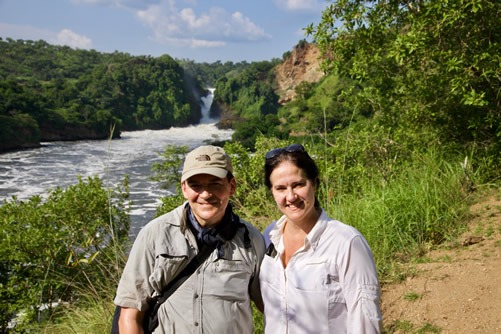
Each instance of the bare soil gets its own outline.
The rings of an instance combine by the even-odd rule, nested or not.
[[[468,226],[468,230],[458,240],[442,245],[426,254],[421,260],[407,265],[406,271],[411,274],[407,279],[398,283],[382,284],[382,308],[385,333],[501,333],[501,189],[490,193],[470,208],[472,219]]]
[[[324,72],[320,68],[321,59],[320,58],[320,49],[314,44],[305,44],[301,46],[298,45],[294,47],[290,55],[275,67],[275,79],[277,86],[276,92],[279,96],[279,103],[284,104],[293,100],[296,96],[295,88],[300,84],[304,82],[317,82],[324,76]]]

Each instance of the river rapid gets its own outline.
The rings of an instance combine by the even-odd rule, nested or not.
[[[79,176],[84,178],[97,175],[101,178],[107,187],[113,187],[121,183],[126,175],[129,175],[130,189],[130,198],[132,202],[131,221],[131,235],[136,235],[140,228],[151,219],[160,203],[160,197],[169,195],[169,191],[160,187],[160,183],[150,180],[152,163],[160,160],[159,154],[163,152],[168,145],[187,146],[191,149],[208,142],[230,140],[233,130],[220,130],[215,125],[215,121],[207,117],[211,99],[202,108],[201,124],[183,128],[173,128],[166,130],[149,130],[129,132],[122,132],[120,139],[65,142],[52,142],[42,143],[42,147],[38,148],[0,154],[0,205],[5,200],[11,201],[13,195],[22,201],[36,195],[46,196],[51,189],[77,184]]]
[[[84,177],[97,175],[102,178],[106,185],[111,187],[120,184],[126,174],[130,177],[130,198],[133,202],[131,216],[131,229],[133,234],[153,217],[156,208],[160,203],[159,198],[168,194],[168,190],[161,189],[159,183],[150,180],[152,163],[161,160],[158,154],[163,152],[167,145],[187,145],[191,149],[212,140],[227,140],[231,139],[232,130],[218,130],[214,124],[201,124],[185,128],[172,128],[168,130],[123,132],[120,139],[66,142],[57,142],[43,143],[43,147],[39,148],[7,153],[0,155],[0,201],[7,200],[14,196],[22,200],[35,195],[46,195],[50,189],[76,184],[79,176]]]

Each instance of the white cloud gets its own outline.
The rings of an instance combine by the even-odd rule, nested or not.
[[[240,27],[239,31],[235,31],[235,35],[239,35],[243,38],[247,37],[250,40],[255,40],[268,39],[272,36],[267,35],[264,30],[260,28],[252,22],[249,18],[245,17],[242,13],[236,12],[231,15],[231,19],[232,27],[236,26]]]
[[[68,29],[62,29],[57,35],[55,39],[51,43],[62,45],[66,45],[73,48],[82,49],[90,49],[92,46],[92,40],[85,36],[80,35]]]
[[[31,40],[35,41],[40,40],[44,40],[51,44],[60,45],[66,45],[73,48],[86,49],[92,48],[92,40],[85,36],[80,35],[68,29],[63,29],[57,33],[49,30],[36,28],[31,26],[0,23],[0,36],[4,38],[20,39],[25,40]]]
[[[189,41],[189,46],[193,48],[206,48],[221,47],[226,45],[227,43],[223,41],[213,41],[201,40],[193,39]]]
[[[146,9],[137,11],[137,18],[153,30],[153,39],[160,43],[171,44],[203,48],[224,46],[229,42],[249,41],[266,40],[272,38],[265,31],[239,12],[230,13],[221,8],[211,8],[208,12],[199,14],[192,8],[186,8],[178,9],[174,0],[163,0],[161,4],[151,5]]]
[[[196,14],[194,13],[193,9],[189,8],[185,8],[180,11],[179,16],[180,20],[185,23],[188,28],[193,31],[200,30],[201,28],[209,26],[211,23],[211,19],[208,15],[204,14],[197,18]]]
[[[323,0],[274,0],[275,4],[281,9],[285,11],[306,11],[317,12],[323,10],[326,6],[326,2]]]

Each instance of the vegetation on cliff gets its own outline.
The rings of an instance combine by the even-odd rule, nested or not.
[[[125,53],[100,53],[93,50],[74,50],[65,46],[54,46],[42,41],[0,40],[0,51],[2,58],[0,65],[0,116],[0,151],[10,149],[39,145],[40,141],[88,139],[107,139],[110,135],[110,129],[114,128],[113,137],[119,136],[121,130],[161,129],[173,126],[184,126],[198,122],[201,116],[199,99],[202,89],[183,69],[175,60],[166,55],[156,58],[144,56],[131,56]]]

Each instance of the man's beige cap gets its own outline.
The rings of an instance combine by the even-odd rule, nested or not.
[[[231,159],[222,148],[217,146],[208,145],[206,146],[201,146],[188,153],[185,159],[182,173],[181,182],[183,182],[192,176],[199,174],[209,174],[221,178],[226,177],[228,172],[232,172],[232,166]]]

